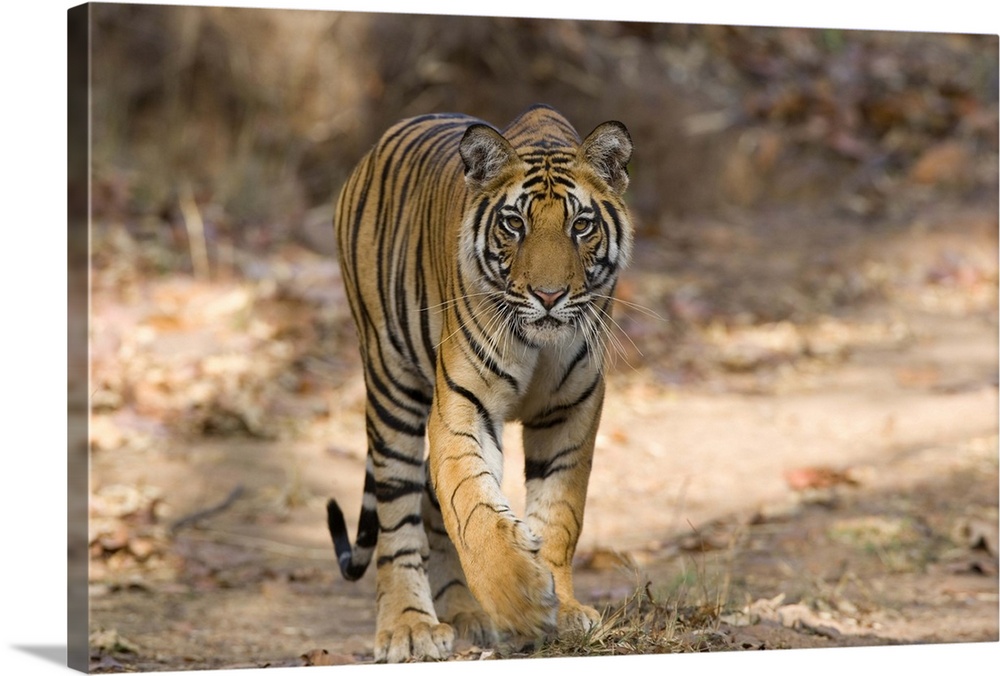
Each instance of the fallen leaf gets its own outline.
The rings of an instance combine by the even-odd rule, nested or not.
[[[972,549],[978,549],[985,550],[994,557],[998,556],[998,539],[996,523],[976,518],[966,518],[959,521],[954,528],[953,535],[954,539]]]
[[[123,446],[126,440],[125,436],[114,422],[108,416],[96,415],[91,418],[90,425],[90,445],[92,450],[97,451],[113,451]]]
[[[300,657],[303,666],[326,666],[352,664],[356,661],[352,656],[338,653],[330,653],[325,649],[314,649],[304,654]]]
[[[108,519],[100,519],[91,524],[91,544],[99,546],[99,553],[119,551],[128,545],[131,531],[121,522]]]
[[[688,551],[702,552],[729,549],[733,544],[735,535],[732,525],[719,522],[715,522],[707,525],[698,530],[679,539],[677,545],[681,550]]]
[[[92,650],[100,650],[106,653],[118,653],[123,652],[137,654],[140,650],[135,644],[121,636],[117,630],[113,629],[101,630],[90,633],[89,638],[89,645]]]
[[[140,562],[145,561],[157,551],[158,547],[157,543],[150,538],[140,537],[135,537],[128,541],[127,546],[130,553]]]
[[[829,488],[840,485],[856,486],[859,482],[850,474],[849,470],[838,470],[823,466],[815,466],[790,469],[783,474],[786,482],[792,490],[800,491]]]
[[[843,633],[840,623],[820,617],[811,609],[803,604],[790,604],[777,609],[779,620],[783,626],[793,629],[806,629],[819,635],[832,639],[839,639]]]
[[[926,364],[924,365],[915,365],[897,368],[894,373],[896,381],[901,387],[913,389],[920,389],[933,387],[939,384],[942,377],[941,368],[935,365]]]
[[[947,184],[960,182],[968,177],[969,167],[973,165],[971,153],[965,145],[957,141],[946,141],[930,147],[919,157],[911,169],[909,175],[910,180],[916,183],[927,185]]]
[[[616,570],[622,568],[629,568],[634,569],[636,565],[635,561],[629,553],[606,548],[597,548],[588,554],[584,555],[580,563],[580,568],[590,570],[599,571]]]
[[[89,673],[118,673],[126,671],[125,666],[119,661],[108,655],[104,654],[99,656],[91,656],[89,668]]]

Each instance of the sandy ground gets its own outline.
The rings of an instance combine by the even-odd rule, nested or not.
[[[709,637],[689,638],[691,649],[739,650],[886,644],[997,641],[997,250],[995,205],[982,208],[943,208],[877,232],[848,219],[820,227],[795,210],[713,222],[680,222],[671,227],[673,241],[646,241],[620,290],[624,298],[657,314],[621,307],[622,350],[611,373],[578,559],[578,595],[602,609],[620,603],[645,585],[651,597],[682,609],[722,604]],[[352,584],[339,578],[325,530],[323,503],[335,495],[351,519],[360,505],[364,455],[363,388],[335,265],[327,258],[299,250],[257,263],[266,273],[208,283],[175,276],[149,277],[111,264],[96,269],[92,335],[96,406],[91,433],[91,664],[94,671],[169,670],[306,664],[326,649],[322,663],[369,661],[372,655],[374,575]],[[521,460],[516,427],[506,434],[508,495],[520,506]]]

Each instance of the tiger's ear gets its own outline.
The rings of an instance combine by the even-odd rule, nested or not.
[[[508,164],[518,159],[517,153],[508,141],[490,126],[483,124],[473,124],[466,131],[460,143],[459,149],[465,168],[465,177],[468,184],[481,189],[502,172]]]
[[[629,183],[627,165],[633,152],[633,143],[625,125],[617,121],[609,121],[601,124],[585,139],[578,151],[577,159],[590,165],[603,180],[618,194],[623,194]]]

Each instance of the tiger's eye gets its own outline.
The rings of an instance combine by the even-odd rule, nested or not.
[[[595,227],[595,223],[593,219],[585,217],[581,217],[574,221],[572,227],[573,233],[578,236],[585,236],[591,233]]]
[[[511,215],[503,218],[502,222],[504,226],[511,234],[520,236],[523,233],[525,225],[523,219],[520,217],[515,215]]]

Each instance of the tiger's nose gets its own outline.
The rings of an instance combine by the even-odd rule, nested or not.
[[[552,291],[540,289],[529,288],[530,293],[539,299],[546,310],[551,310],[554,306],[567,292],[569,288],[565,288]]]

